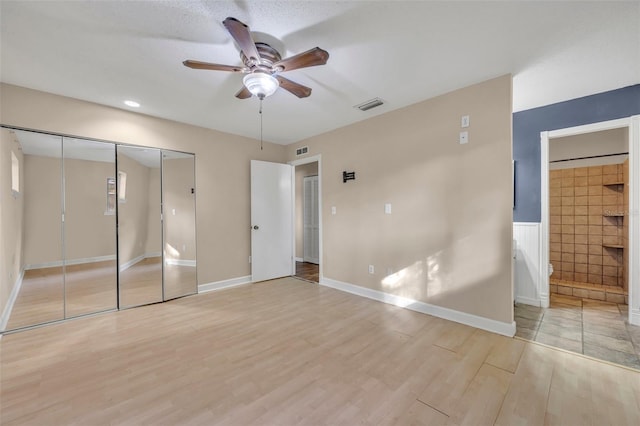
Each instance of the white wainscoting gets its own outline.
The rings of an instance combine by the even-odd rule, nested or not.
[[[515,302],[537,306],[548,306],[549,295],[546,286],[546,282],[543,274],[545,269],[541,263],[541,223],[529,223],[515,222],[513,225],[513,238],[515,242],[514,283]]]

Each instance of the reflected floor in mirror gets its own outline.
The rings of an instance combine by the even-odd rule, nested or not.
[[[25,271],[20,291],[15,303],[7,326],[8,330],[64,319],[66,310],[66,318],[108,310],[116,308],[116,260],[87,263],[66,266],[64,275],[62,267],[57,267],[34,269]]]
[[[145,258],[120,272],[120,302],[121,308],[138,306],[162,301],[162,258],[159,256]]]
[[[192,266],[178,265],[166,263],[165,266],[164,273],[165,293],[164,295],[166,300],[197,293],[197,284],[196,269],[195,265]]]

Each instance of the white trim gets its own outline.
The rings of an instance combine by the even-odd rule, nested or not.
[[[19,294],[23,281],[25,268],[23,268],[20,273],[13,287],[5,306],[3,310],[2,316],[0,320],[0,332],[5,331],[12,312],[12,310]]]
[[[104,256],[98,256],[94,257],[73,259],[48,262],[41,263],[37,264],[31,264],[25,265],[25,270],[29,270],[46,268],[53,267],[59,267],[65,265],[75,265],[82,264],[93,263],[112,260],[116,260],[116,255],[106,255]]]
[[[244,276],[215,282],[198,285],[198,293],[202,293],[230,288],[251,283],[251,275]]]
[[[139,262],[148,258],[159,257],[163,256],[161,252],[149,252],[136,257],[121,265],[120,266],[119,271],[122,272],[128,269]]]
[[[327,278],[320,279],[320,285],[389,304],[456,322],[510,337],[514,337],[516,330],[516,322],[506,323],[443,307],[371,289]]]
[[[596,132],[626,127],[630,126],[630,117],[624,118],[600,122],[566,128],[548,131],[548,138],[556,138]]]
[[[192,260],[174,259],[166,259],[165,262],[168,265],[173,265],[191,267],[196,267],[196,260]]]
[[[549,167],[548,159],[549,139],[627,127],[629,132],[629,224],[629,256],[628,274],[629,322],[636,325],[640,325],[640,260],[636,254],[640,249],[640,185],[635,184],[640,180],[640,115],[630,117],[556,130],[540,132],[541,154],[541,223],[542,227],[541,238],[541,258],[542,288],[548,299],[549,285],[548,271],[542,272],[548,264],[549,242],[549,207],[548,203],[549,191],[548,183]]]
[[[640,185],[637,184],[640,182],[640,114],[630,118],[629,129],[629,232],[628,274],[629,323],[640,326],[640,257],[638,254],[640,251]]]
[[[304,259],[300,257],[295,257],[295,261],[298,262],[304,262]]]
[[[540,284],[540,304],[544,309],[549,307],[549,258],[549,153],[549,132],[541,132],[541,205],[540,258],[540,268],[539,272],[541,281]]]
[[[139,262],[145,259],[145,253],[141,255],[136,257],[123,264],[120,265],[119,269],[120,273],[128,269]]]
[[[537,299],[525,297],[523,296],[516,296],[515,301],[516,303],[523,304],[540,307],[541,305],[541,301]]]
[[[316,162],[318,163],[318,199],[319,221],[319,239],[318,243],[319,249],[319,281],[322,281],[324,275],[323,270],[324,259],[323,244],[323,199],[322,158],[322,154],[315,155],[291,161],[287,163],[294,167],[300,165]],[[295,255],[295,196],[294,198],[293,209],[292,222],[292,226],[294,227],[293,238],[293,252]],[[295,275],[295,262],[293,265],[292,275]],[[293,173],[293,179],[295,179],[295,173]],[[295,190],[295,180],[294,182],[294,192]]]

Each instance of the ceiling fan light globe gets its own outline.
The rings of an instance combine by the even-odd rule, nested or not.
[[[246,88],[255,96],[261,98],[270,96],[279,88],[279,83],[276,78],[269,74],[261,72],[253,72],[255,73],[248,74],[243,78],[243,82]]]

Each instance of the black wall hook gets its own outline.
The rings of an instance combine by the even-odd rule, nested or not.
[[[343,171],[343,183],[345,183],[349,180],[355,180],[355,172],[351,172]]]

